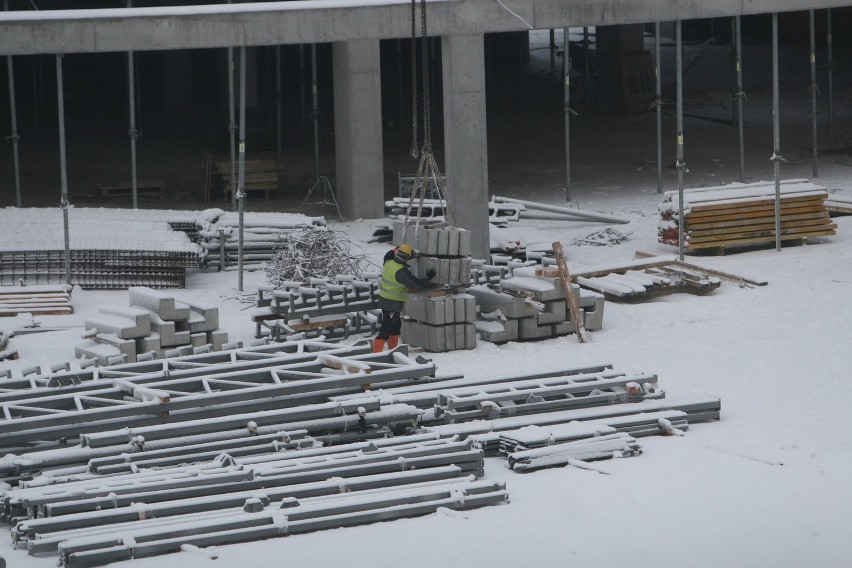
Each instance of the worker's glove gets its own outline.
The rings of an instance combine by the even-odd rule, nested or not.
[[[427,270],[426,275],[427,280],[432,280],[436,275],[436,270],[433,268],[431,268]]]

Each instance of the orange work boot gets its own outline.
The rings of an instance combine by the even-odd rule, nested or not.
[[[383,351],[386,341],[382,339],[377,338],[372,341],[372,353],[378,353]]]
[[[388,340],[387,343],[389,349],[391,350],[395,348],[396,348],[399,343],[400,336],[398,335],[390,335]]]

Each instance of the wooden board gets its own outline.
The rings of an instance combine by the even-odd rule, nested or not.
[[[733,203],[708,204],[704,205],[693,202],[688,208],[690,212],[720,211],[731,210],[738,210],[744,207],[749,207],[760,206],[768,204],[774,204],[775,195],[771,195],[764,198],[749,198]],[[812,195],[806,195],[791,197],[786,197],[782,195],[781,200],[782,204],[791,203],[797,203],[818,202],[825,199],[826,195],[825,191],[821,190]]]
[[[688,230],[697,230],[750,226],[756,222],[751,219],[743,219],[739,220],[731,220],[718,222],[698,223],[688,223]],[[825,219],[830,218],[826,211],[815,213],[807,213],[787,215],[783,214],[780,216],[781,222],[790,221],[814,219]],[[774,215],[772,218],[774,224]]]
[[[756,244],[775,243],[774,233],[771,238],[767,237],[758,237],[734,239],[709,243],[703,243],[689,244],[688,249],[714,248]],[[794,234],[790,235],[782,234],[781,241],[801,240],[807,238],[823,236],[831,236],[837,234],[833,228],[832,230],[817,232],[812,232],[808,234]]]
[[[584,326],[583,314],[579,309],[576,298],[573,292],[573,288],[571,284],[571,279],[561,242],[554,242],[552,245],[554,254],[560,274],[564,293],[568,304],[570,313],[575,325],[576,332],[579,342],[584,343],[588,342],[588,338]]]
[[[776,225],[774,223],[766,223],[754,224],[744,227],[741,226],[724,229],[702,230],[689,230],[684,233],[686,237],[691,243],[698,240],[715,239],[724,238],[729,235],[738,235],[751,232],[774,231]],[[819,230],[832,224],[830,218],[826,217],[825,219],[805,220],[801,221],[781,222],[781,229],[812,229]]]
[[[768,207],[760,209],[753,209],[746,211],[721,215],[699,216],[694,217],[689,214],[686,218],[687,225],[693,222],[717,222],[731,220],[749,219],[770,218],[774,218],[774,207]],[[816,206],[801,207],[783,208],[780,214],[818,213],[825,210],[824,205],[814,205]]]

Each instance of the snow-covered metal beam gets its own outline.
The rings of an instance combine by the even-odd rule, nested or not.
[[[0,55],[139,51],[208,48],[249,45],[301,44],[362,39],[402,38],[410,35],[410,2],[406,0],[305,0],[299,1],[163,7],[2,12],[0,16]],[[626,24],[756,14],[849,6],[849,0],[752,0],[718,0],[714,2],[691,0],[668,2],[657,0],[510,0],[507,4],[490,0],[429,0],[429,32],[433,35],[472,35],[485,33],[582,26]]]

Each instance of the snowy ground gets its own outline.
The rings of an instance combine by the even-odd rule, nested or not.
[[[449,561],[475,566],[514,566],[534,560],[537,565],[618,566],[844,566],[852,553],[852,480],[849,475],[852,447],[841,435],[852,428],[848,383],[852,353],[842,347],[852,341],[849,323],[852,310],[852,217],[838,218],[838,236],[811,245],[689,260],[724,271],[769,280],[768,286],[749,288],[727,283],[709,296],[673,295],[635,306],[607,302],[603,330],[595,333],[590,344],[579,345],[573,337],[498,346],[483,342],[474,351],[432,355],[441,371],[456,371],[472,377],[524,368],[539,369],[603,362],[627,369],[657,373],[669,397],[721,397],[723,405],[721,422],[696,425],[682,438],[642,438],[643,456],[597,464],[606,475],[568,467],[521,475],[505,469],[503,459],[488,459],[485,477],[507,481],[512,503],[490,508],[226,547],[218,551],[221,565],[278,566],[283,559],[295,566],[380,566],[401,563],[411,568]],[[612,248],[568,247],[571,267],[629,260],[635,250],[671,254],[672,248],[656,244],[656,193],[641,192],[628,201],[598,196],[585,207],[628,216],[632,222],[617,229],[633,233],[631,242]],[[254,330],[235,289],[236,273],[191,274],[188,288],[175,296],[221,302],[221,326],[238,338],[248,339]],[[15,338],[22,359],[15,366],[69,359],[82,328]],[[42,317],[43,326],[78,323],[103,303],[126,303],[126,292],[76,291],[73,298],[77,313],[70,317]],[[516,226],[516,230],[534,239],[569,241],[601,226],[541,222]],[[200,554],[182,553],[179,560],[174,556],[133,561],[134,568],[174,566],[178,560],[184,568],[204,567],[212,561]],[[9,566],[48,567],[54,559],[32,559],[23,551],[12,551],[8,541],[0,545]],[[378,220],[333,225],[364,241]],[[247,292],[263,280],[261,272],[247,277]],[[386,249],[382,244],[364,245],[375,258]],[[837,177],[835,184],[852,184]]]
[[[693,426],[683,438],[642,438],[642,456],[595,464],[604,474],[568,467],[520,475],[506,469],[502,459],[487,459],[486,478],[507,481],[510,504],[460,513],[451,513],[219,548],[216,565],[261,568],[286,565],[308,568],[342,565],[352,568],[398,565],[413,568],[444,565],[504,567],[533,566],[635,567],[802,566],[847,567],[852,556],[852,445],[844,436],[852,430],[852,395],[848,385],[852,359],[852,217],[837,218],[838,235],[804,246],[687,260],[715,269],[769,281],[766,287],[743,287],[726,282],[709,296],[673,295],[636,305],[606,304],[603,330],[582,346],[571,336],[533,343],[481,344],[473,351],[431,355],[441,372],[461,372],[470,377],[517,370],[611,362],[617,368],[656,373],[669,398],[718,397],[722,399],[722,421]],[[571,268],[630,260],[636,250],[670,254],[675,250],[656,242],[658,196],[651,169],[592,170],[579,163],[577,194],[582,209],[610,212],[630,218],[630,224],[614,227],[633,236],[631,242],[610,248],[566,247]],[[237,274],[190,274],[187,288],[174,295],[221,304],[221,326],[236,339],[249,339],[255,331],[236,290]],[[0,364],[0,369],[71,359],[82,327],[15,338],[22,360]],[[735,177],[735,137],[726,146],[717,144],[692,163],[687,185],[715,183]],[[604,227],[599,224],[527,222],[510,227],[532,243],[568,242]],[[127,292],[74,291],[75,316],[40,318],[44,327],[78,325],[102,303],[127,303]],[[214,562],[199,553],[180,554],[116,564],[136,568],[202,568]],[[852,190],[852,175],[846,155],[823,160],[818,181],[830,189]],[[31,558],[0,538],[0,553],[13,568],[48,568],[56,558]],[[748,147],[753,179],[767,179],[769,150],[764,121],[761,142]],[[557,203],[565,198],[553,185],[517,186],[514,196]],[[382,219],[329,224],[364,243]],[[698,152],[723,126],[706,124],[687,151]],[[810,162],[804,159],[784,169],[785,178],[810,177]],[[247,293],[264,281],[261,272],[246,276]],[[385,244],[363,245],[376,261],[386,250]],[[644,158],[653,158],[653,145],[645,137]],[[666,170],[666,190],[673,189],[674,171]],[[792,151],[804,156],[807,147],[797,142]],[[549,179],[559,181],[558,160]],[[636,137],[625,128],[625,145]]]

